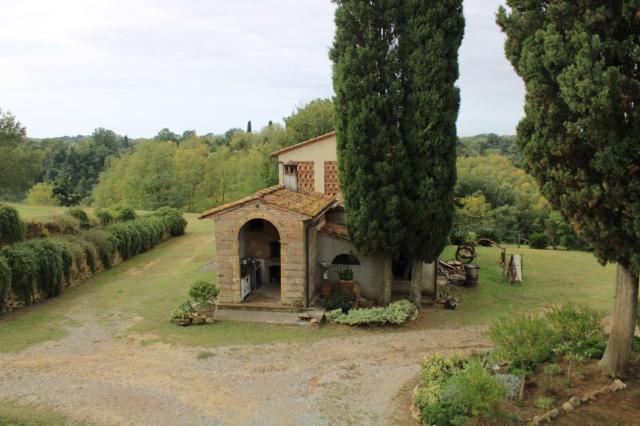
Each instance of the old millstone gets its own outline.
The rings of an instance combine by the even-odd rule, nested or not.
[[[616,392],[625,389],[627,385],[619,379],[616,379],[610,386],[610,388],[612,392]]]

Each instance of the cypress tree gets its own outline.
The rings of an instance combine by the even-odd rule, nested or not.
[[[247,124],[247,128],[246,133],[252,133],[252,127],[251,120],[249,120]]]
[[[403,222],[403,209],[409,201],[402,190],[407,154],[404,148],[399,127],[399,118],[403,95],[401,81],[397,78],[400,73],[397,26],[398,10],[395,0],[379,0],[372,2],[363,2],[359,0],[334,0],[337,5],[335,18],[336,34],[330,56],[333,62],[333,81],[335,93],[336,123],[340,183],[344,198],[350,235],[357,248],[366,255],[379,257],[384,266],[384,284],[380,298],[380,304],[388,304],[390,300],[392,275],[391,260],[394,253],[401,253],[407,232]]]
[[[334,62],[334,81],[340,176],[347,214],[347,224],[354,243],[364,254],[380,257],[384,264],[384,285],[380,301],[388,304],[391,287],[391,258],[395,256],[411,259],[413,263],[412,284],[412,299],[419,307],[421,299],[422,261],[433,262],[446,244],[452,224],[455,166],[456,122],[459,105],[459,93],[454,84],[458,77],[458,52],[464,29],[461,0],[439,0],[427,2],[412,0],[404,2],[388,1],[363,2],[354,0],[337,0],[336,21],[337,30],[331,57]]]
[[[465,26],[462,10],[462,0],[409,0],[402,2],[404,19],[401,23],[400,49],[403,71],[402,76],[405,97],[401,126],[405,150],[410,153],[404,166],[411,173],[405,190],[410,201],[406,207],[404,224],[412,230],[407,236],[404,247],[406,257],[413,260],[411,298],[418,307],[421,303],[422,273],[423,262],[434,262],[447,244],[453,221],[454,203],[454,188],[456,180],[456,149],[457,137],[456,124],[460,100],[459,89],[454,85],[459,76],[458,51],[462,41]]]
[[[640,272],[640,132],[640,72],[638,67],[639,53],[640,16],[637,0],[584,1],[564,0],[553,1],[508,0],[509,11],[501,7],[498,16],[498,23],[507,36],[505,48],[506,55],[526,84],[526,115],[519,125],[517,140],[524,153],[528,169],[538,180],[542,191],[555,209],[590,243],[601,262],[615,261],[618,269],[612,328],[605,354],[600,364],[603,371],[612,376],[626,376],[631,353],[638,299],[638,276]]]

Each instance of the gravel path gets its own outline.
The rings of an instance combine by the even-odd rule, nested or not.
[[[199,425],[224,424],[296,425],[355,424],[385,425],[392,422],[394,399],[403,386],[418,375],[420,361],[428,353],[446,353],[488,348],[480,328],[469,328],[454,330],[416,331],[358,337],[327,339],[309,344],[278,344],[211,348],[212,357],[197,360],[197,355],[207,348],[192,348],[158,343],[146,346],[112,338],[112,331],[98,324],[87,313],[87,318],[80,318],[82,326],[69,329],[69,334],[62,340],[36,345],[18,354],[0,354],[0,397],[29,403],[46,405],[77,421],[99,424]]]

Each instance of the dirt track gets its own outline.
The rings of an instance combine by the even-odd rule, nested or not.
[[[158,343],[146,346],[112,338],[109,331],[88,318],[83,318],[81,327],[72,328],[63,340],[36,345],[18,354],[0,354],[0,397],[49,406],[73,420],[98,424],[143,424],[164,425],[187,424],[265,424],[290,425],[359,424],[384,425],[397,422],[399,406],[394,402],[399,391],[418,374],[420,360],[428,353],[447,353],[486,348],[488,343],[477,328],[435,331],[417,331],[360,337],[326,339],[310,344],[281,344],[229,347],[210,349],[213,355],[205,359],[197,359],[197,355],[207,348],[189,348]]]

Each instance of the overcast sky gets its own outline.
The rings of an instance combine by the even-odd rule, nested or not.
[[[270,120],[280,121],[294,110],[295,106],[315,98],[332,96],[331,67],[328,55],[334,32],[334,5],[327,0],[3,0],[0,13],[0,108],[14,113],[33,137],[88,134],[96,127],[105,127],[132,137],[150,137],[166,126],[176,132],[194,128],[198,133],[221,133],[232,127],[245,127],[247,120],[252,120],[254,130],[263,126]],[[523,85],[503,56],[503,36],[493,21],[500,0],[465,0],[466,32],[460,54],[462,102],[459,123],[459,135],[470,135],[489,132],[512,135],[523,112]]]

